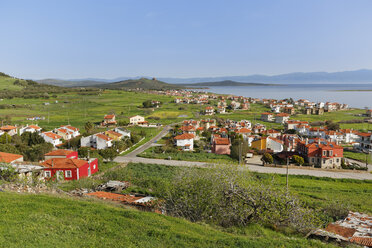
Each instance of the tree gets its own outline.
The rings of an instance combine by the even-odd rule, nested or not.
[[[274,160],[273,159],[272,155],[268,153],[264,153],[261,159],[261,160],[263,163],[263,165],[268,164],[272,164]]]
[[[126,120],[119,120],[118,122],[118,126],[126,126],[130,123]]]
[[[249,150],[247,141],[241,138],[238,137],[234,139],[232,143],[230,156],[234,159],[239,160],[239,161],[244,159],[248,151]]]
[[[302,166],[304,163],[304,158],[300,156],[296,155],[295,154],[292,158],[295,164],[300,165],[298,166]]]
[[[0,143],[3,144],[10,144],[12,140],[12,138],[8,133],[4,133],[4,134],[0,136]]]
[[[85,123],[84,127],[86,131],[88,134],[92,132],[90,131],[92,131],[94,126],[93,125],[92,123],[88,121],[88,122]]]
[[[332,121],[326,121],[326,123],[325,123],[328,129],[328,130],[332,130],[335,131],[339,129],[340,128],[340,124],[339,123],[335,123]]]
[[[276,187],[274,181],[256,178],[247,171],[240,170],[236,167],[226,166],[219,166],[221,167],[206,169],[197,169],[197,168],[181,170],[163,194],[164,204],[161,206],[168,215],[185,218],[191,221],[196,222],[200,221],[219,225],[224,227],[245,226],[254,223],[279,227],[289,227],[304,233],[316,227],[321,223],[315,211],[305,207],[296,197],[288,193],[282,188]]]
[[[112,161],[118,154],[114,148],[108,148],[106,149],[100,150],[100,154],[104,159]]]
[[[149,108],[153,107],[152,101],[151,100],[147,100],[142,103],[142,104],[144,108]]]
[[[87,158],[88,156],[88,155],[90,148],[88,147],[80,147],[78,150],[78,154],[80,158]]]

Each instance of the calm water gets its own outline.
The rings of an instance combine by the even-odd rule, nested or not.
[[[240,96],[260,98],[271,98],[276,99],[293,98],[294,100],[305,99],[316,102],[333,102],[346,103],[351,107],[362,108],[367,107],[372,108],[372,91],[336,91],[339,90],[372,89],[372,84],[355,84],[351,85],[345,84],[320,84],[304,85],[292,84],[294,85],[282,86],[259,86],[239,87],[241,86],[233,87],[211,87],[207,91],[223,94],[232,94]]]

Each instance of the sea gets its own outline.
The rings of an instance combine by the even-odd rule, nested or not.
[[[202,91],[205,91],[222,94],[231,94],[239,96],[258,98],[265,98],[278,99],[293,98],[294,100],[305,99],[315,102],[335,102],[348,104],[351,108],[368,108],[372,110],[372,83],[368,84],[318,84],[292,84],[284,85],[262,86],[235,86],[231,87],[227,86],[214,86]],[[371,90],[371,91],[362,91],[364,90]],[[353,91],[355,90],[362,90],[360,91]],[[348,90],[354,90],[352,91],[346,91]]]

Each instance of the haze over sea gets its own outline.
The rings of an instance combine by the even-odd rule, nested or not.
[[[365,107],[372,108],[372,88],[372,84],[331,84],[296,84],[272,86],[237,86],[233,87],[223,86],[216,86],[210,87],[206,91],[223,94],[231,94],[241,96],[257,98],[269,98],[278,99],[293,98],[294,100],[305,99],[316,102],[332,102],[345,103],[354,108],[363,108]],[[371,90],[371,91],[344,91],[346,90]]]

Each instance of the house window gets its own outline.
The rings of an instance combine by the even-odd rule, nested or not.
[[[45,177],[51,177],[51,172],[49,171],[45,171]]]
[[[331,150],[332,151],[328,151],[330,152],[330,156],[334,155],[333,154],[333,151]]]
[[[312,158],[312,163],[314,163],[314,158]]]
[[[65,177],[68,178],[72,177],[72,173],[71,170],[66,170],[65,173]]]
[[[323,164],[327,163],[326,162],[326,159],[323,159]]]
[[[326,156],[326,151],[323,151],[323,156]]]
[[[336,160],[337,164],[339,161],[338,157]]]

